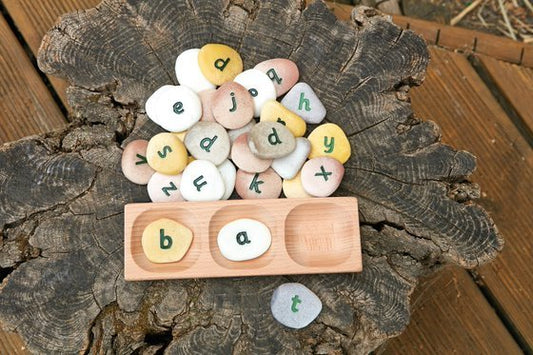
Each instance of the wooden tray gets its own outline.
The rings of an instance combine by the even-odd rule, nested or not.
[[[147,203],[129,204],[125,206],[125,280],[139,280],[243,276],[264,275],[357,272],[362,271],[362,264],[357,199],[352,197],[281,199],[255,200],[237,200],[205,202]],[[269,228],[272,236],[271,247],[261,256],[253,260],[237,262],[231,261],[223,257],[218,248],[217,241],[218,232],[227,223],[240,218],[251,218],[262,222]],[[141,244],[141,239],[144,228],[153,221],[164,217],[172,219],[185,225],[193,231],[193,241],[186,255],[179,262],[164,264],[151,263],[145,256]]]

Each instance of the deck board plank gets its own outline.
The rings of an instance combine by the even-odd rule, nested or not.
[[[414,111],[422,118],[435,120],[442,129],[444,141],[454,145],[457,149],[466,149],[478,157],[478,168],[471,179],[481,185],[482,193],[479,203],[488,210],[506,241],[502,254],[493,262],[477,269],[480,275],[480,282],[492,296],[515,329],[530,347],[533,343],[533,274],[528,272],[533,254],[533,241],[531,233],[533,222],[533,200],[530,195],[533,190],[533,152],[511,120],[506,114],[465,57],[459,54],[440,49],[431,48],[432,62],[424,85],[412,91],[412,100]]]
[[[18,30],[22,35],[35,57],[36,56],[42,39],[45,34],[57,21],[62,14],[96,6],[101,0],[41,0],[37,1],[33,0],[1,0],[4,6],[13,20]],[[65,80],[52,76],[47,75],[48,79],[64,105],[68,108],[65,91],[69,84]]]
[[[18,139],[33,134],[46,132],[61,127],[66,123],[65,118],[22,47],[9,27],[4,17],[0,15],[0,64],[0,113],[0,144]]]
[[[519,117],[528,131],[529,136],[533,134],[533,69],[520,66],[508,63],[486,56],[478,56],[481,64],[507,102],[511,104],[513,109]]]
[[[465,270],[455,267],[447,267],[446,269],[423,281],[412,296],[412,302],[413,312],[411,322],[404,333],[398,337],[389,341],[384,347],[383,354],[387,355],[430,354],[447,354],[451,353],[464,354],[522,354],[520,349],[494,311],[487,303],[483,295],[477,287],[472,287],[472,279]],[[467,316],[469,321],[465,322]]]

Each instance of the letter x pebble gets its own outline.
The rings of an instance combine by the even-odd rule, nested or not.
[[[327,181],[328,181],[328,176],[333,174],[331,173],[333,172],[327,172],[323,166],[320,167],[321,171],[321,172],[316,173],[315,176],[323,176],[324,180]]]

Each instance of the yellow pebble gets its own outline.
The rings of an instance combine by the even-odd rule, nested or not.
[[[309,157],[309,159],[322,156],[330,157],[334,158],[343,164],[350,158],[351,152],[350,144],[345,134],[339,126],[331,123],[327,123],[319,126],[312,131],[308,137],[308,138],[311,143],[311,151]]]
[[[301,137],[305,134],[306,128],[306,122],[300,117],[291,111],[286,108],[280,103],[275,100],[270,100],[265,103],[261,111],[260,117],[260,121],[267,121],[278,122],[284,124],[291,132],[295,137]]]
[[[180,132],[170,132],[177,137],[183,142],[188,131],[184,131]]]
[[[148,164],[156,171],[167,175],[176,175],[180,173],[185,169],[188,160],[186,148],[182,141],[172,133],[159,133],[151,138],[148,144],[146,156]]]
[[[200,50],[198,57],[198,64],[203,75],[213,84],[219,86],[226,82],[232,81],[237,75],[243,71],[243,63],[239,53],[230,47],[222,44],[205,44]]]
[[[171,219],[163,218],[151,223],[144,229],[141,242],[144,253],[149,260],[154,263],[167,263],[180,261],[187,252],[191,245],[193,237],[192,231],[185,226]]]
[[[283,180],[283,192],[287,198],[308,198],[313,197],[307,193],[303,188],[301,180],[301,171],[292,179],[287,179]]]

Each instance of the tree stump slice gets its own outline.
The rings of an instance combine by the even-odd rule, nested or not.
[[[47,73],[67,78],[71,84],[68,93],[75,121],[64,130],[22,140],[0,147],[0,225],[2,229],[0,264],[4,278],[0,291],[1,320],[6,328],[19,332],[33,352],[137,353],[223,353],[368,352],[403,331],[409,320],[409,298],[419,277],[447,262],[470,268],[493,259],[504,244],[487,212],[471,201],[479,196],[478,186],[467,179],[475,168],[475,156],[440,143],[440,131],[434,123],[416,118],[408,99],[409,88],[422,83],[429,57],[422,38],[391,23],[389,18],[367,7],[355,8],[350,22],[339,22],[320,1],[307,6],[301,1],[104,0],[97,8],[65,15],[44,38],[38,58],[39,66]],[[123,278],[123,207],[125,203],[149,201],[145,187],[132,184],[120,172],[121,146],[138,137],[148,138],[161,130],[145,117],[144,102],[159,85],[175,84],[174,61],[180,51],[217,41],[238,49],[247,69],[268,58],[285,57],[297,62],[303,80],[313,87],[328,110],[327,121],[339,124],[348,134],[353,150],[339,194],[359,197],[364,269],[362,273],[144,282],[125,282]],[[301,282],[315,292],[323,302],[322,314],[309,326],[301,330],[290,330],[277,323],[270,314],[270,297],[276,286],[289,281]]]

